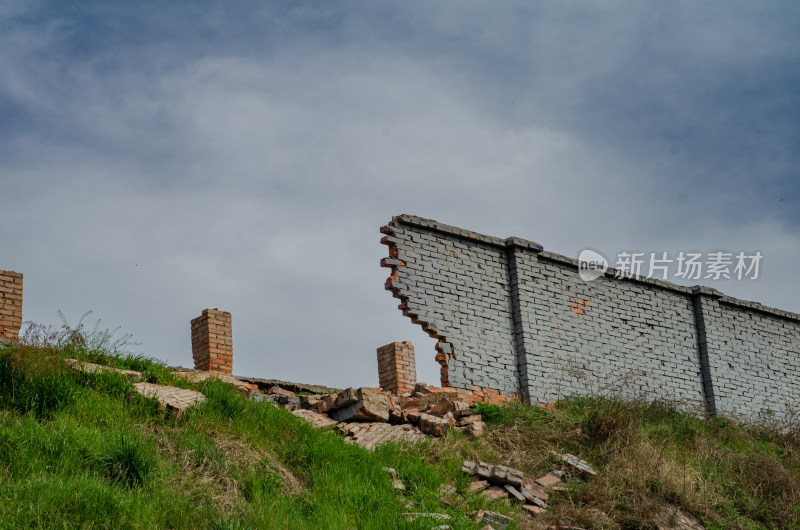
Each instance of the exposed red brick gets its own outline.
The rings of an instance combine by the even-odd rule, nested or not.
[[[20,273],[0,270],[0,343],[4,340],[15,342],[19,341],[19,334],[22,322],[23,275]]]
[[[214,309],[204,309],[201,316],[191,320],[191,329],[192,347],[195,369],[230,374],[232,373],[232,342],[231,313]]]
[[[413,391],[416,384],[416,375],[414,349],[410,341],[403,342],[393,342],[377,349],[379,380],[380,387],[385,390],[397,393],[409,393]]]

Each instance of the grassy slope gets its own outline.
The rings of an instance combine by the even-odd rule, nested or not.
[[[372,453],[344,442],[338,435],[311,427],[282,409],[246,401],[224,384],[212,381],[197,385],[174,379],[165,365],[139,357],[112,357],[73,346],[57,350],[21,346],[0,349],[0,527],[278,528],[432,528],[432,520],[406,523],[400,514],[407,511],[449,513],[453,528],[480,528],[467,517],[471,510],[489,507],[515,516],[524,528],[532,523],[515,508],[498,503],[490,506],[481,498],[464,493],[470,479],[460,473],[461,458],[508,464],[536,477],[558,467],[550,450],[577,453],[597,467],[601,475],[589,483],[573,480],[568,491],[552,495],[553,518],[564,515],[583,526],[643,528],[667,501],[704,520],[709,528],[800,528],[800,443],[797,437],[738,427],[724,420],[702,421],[661,406],[631,406],[600,399],[569,398],[549,411],[517,404],[508,408],[484,407],[482,411],[491,422],[488,434],[478,441],[455,432],[436,442],[409,446],[389,444]],[[130,382],[115,374],[75,375],[59,359],[70,356],[144,371],[150,381],[201,389],[209,399],[177,420],[167,419],[152,400],[130,396]],[[458,487],[457,498],[469,506],[470,511],[441,505],[439,488],[450,482]],[[408,491],[394,492],[383,466],[396,467]]]

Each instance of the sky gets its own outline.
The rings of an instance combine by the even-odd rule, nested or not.
[[[800,313],[800,32],[800,3],[791,1],[574,2],[570,1],[306,2],[48,2],[4,0],[0,12],[0,268],[24,273],[23,320],[60,326],[59,309],[72,325],[90,309],[86,322],[132,334],[136,351],[176,365],[191,366],[190,320],[210,306],[233,313],[234,373],[341,387],[377,385],[376,347],[408,339],[416,345],[418,380],[439,383],[434,342],[402,315],[385,285],[379,229],[395,215],[409,213],[499,237],[519,236],[571,257],[590,246],[612,259],[622,250],[762,252],[759,279],[702,282],[733,296]]]

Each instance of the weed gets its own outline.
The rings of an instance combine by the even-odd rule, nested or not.
[[[113,482],[119,482],[129,487],[142,485],[150,474],[156,463],[156,457],[150,446],[138,435],[123,432],[111,436],[106,442],[101,452],[97,455],[96,460],[108,478]]]

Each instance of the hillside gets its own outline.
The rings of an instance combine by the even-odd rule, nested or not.
[[[633,404],[577,395],[545,408],[516,403],[506,406],[476,404],[475,409],[487,424],[485,435],[476,438],[458,431],[415,444],[387,443],[370,452],[346,441],[333,430],[318,429],[276,405],[246,399],[231,386],[215,379],[194,383],[173,374],[172,369],[155,360],[94,347],[76,340],[56,345],[0,345],[0,520],[3,528],[433,528],[445,524],[453,528],[483,528],[488,521],[472,521],[478,510],[490,510],[513,518],[507,528],[546,528],[557,524],[582,528],[664,528],[692,518],[707,528],[800,528],[800,430],[796,424],[776,428],[741,426],[724,419],[708,421],[690,417],[664,404]],[[549,490],[548,513],[533,517],[505,498],[492,501],[479,492],[470,493],[472,477],[461,471],[464,459],[507,465],[535,478],[554,472],[564,483]],[[77,372],[63,360],[69,357],[142,372],[147,381],[201,391],[207,399],[175,418],[159,408],[155,400],[132,393],[133,383],[122,374]],[[551,452],[577,454],[599,472],[585,480]],[[420,516],[409,521],[406,513],[445,514],[448,520]],[[405,489],[397,490],[385,468],[393,468]]]

